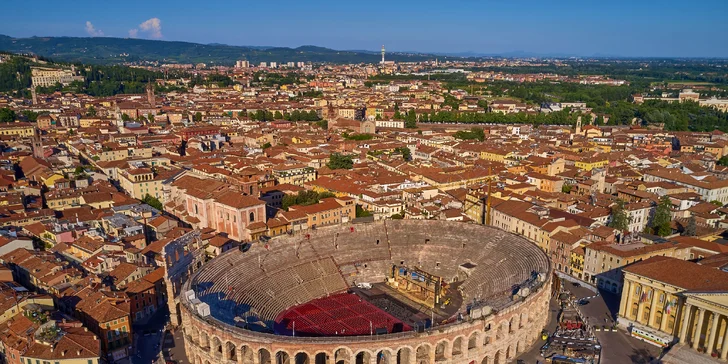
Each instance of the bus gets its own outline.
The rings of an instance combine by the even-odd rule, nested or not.
[[[630,329],[631,336],[646,342],[662,348],[669,346],[673,342],[674,338],[668,334],[656,333],[633,326]]]

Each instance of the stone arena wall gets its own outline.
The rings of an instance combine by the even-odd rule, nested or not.
[[[435,327],[422,333],[410,332],[377,336],[337,337],[292,337],[258,333],[234,327],[211,318],[203,318],[189,309],[185,299],[181,298],[181,310],[186,354],[192,364],[238,363],[243,364],[376,364],[476,363],[487,364],[499,364],[508,362],[536,342],[549,316],[549,303],[552,283],[550,274],[547,280],[537,292],[499,312],[479,319]]]

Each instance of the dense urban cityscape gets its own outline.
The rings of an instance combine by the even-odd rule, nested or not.
[[[0,37],[0,362],[11,364],[163,363],[168,364],[284,364],[725,363],[728,358],[728,60],[714,57],[617,57],[465,55],[394,51],[341,51],[320,47],[245,47],[165,41],[159,18],[152,18],[129,31],[129,38],[108,38],[88,20],[84,28],[89,37]]]

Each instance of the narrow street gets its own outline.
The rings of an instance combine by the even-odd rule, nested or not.
[[[134,327],[134,338],[136,346],[136,353],[131,358],[132,364],[148,364],[153,362],[157,359],[159,351],[159,347],[162,331],[169,319],[169,313],[166,305],[162,305],[160,309],[155,314],[146,324],[140,325]]]

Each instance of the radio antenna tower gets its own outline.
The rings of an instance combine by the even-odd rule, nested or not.
[[[385,47],[386,46],[382,45],[381,52],[382,57],[381,62],[381,64],[384,64],[385,62]]]

